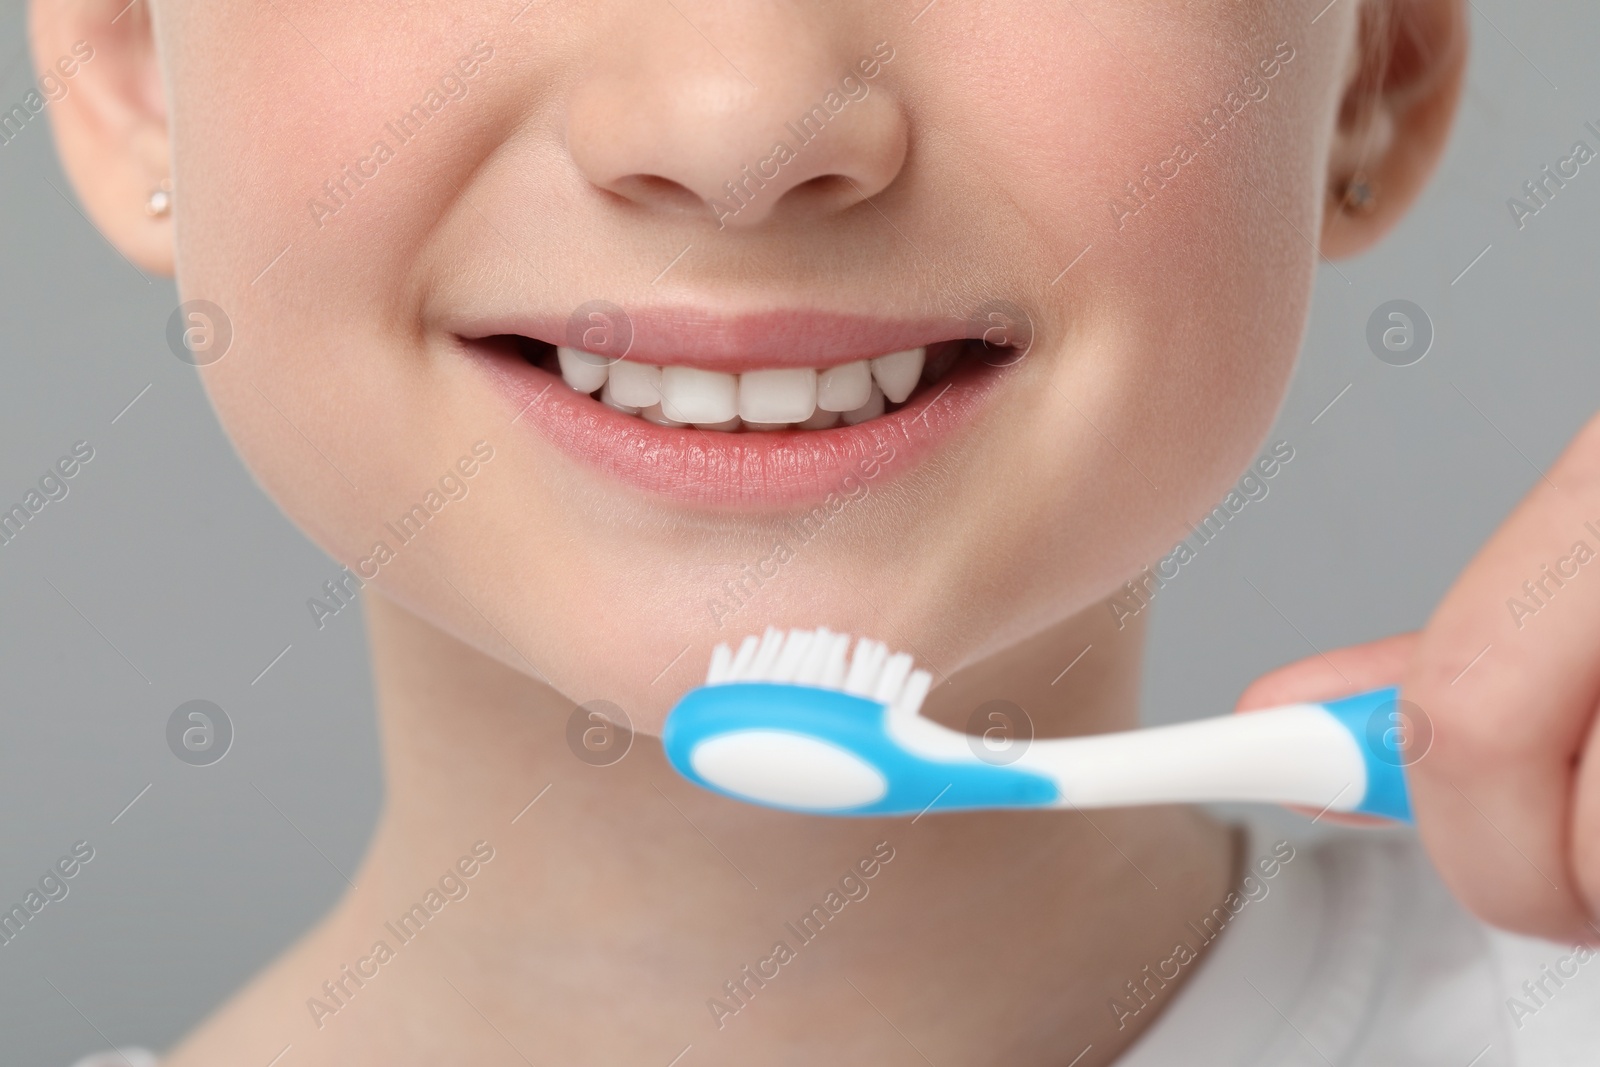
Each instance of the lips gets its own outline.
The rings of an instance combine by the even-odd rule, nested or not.
[[[1003,371],[1021,355],[963,337],[964,323],[891,323],[854,317],[773,315],[730,319],[673,311],[610,321],[599,331],[535,320],[488,318],[451,330],[467,356],[485,368],[522,421],[580,462],[639,490],[684,502],[719,507],[789,507],[815,502],[851,488],[850,478],[895,476],[917,465],[971,422]],[[562,343],[589,340],[587,349]]]
[[[460,337],[520,336],[659,366],[685,365],[733,373],[762,368],[797,367],[825,368],[866,357],[907,350],[945,339],[975,337],[980,332],[976,324],[960,318],[900,320],[814,311],[725,316],[693,309],[656,309],[630,312],[604,301],[592,301],[565,318],[514,313],[473,316],[447,326]]]

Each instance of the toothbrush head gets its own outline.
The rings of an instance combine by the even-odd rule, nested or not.
[[[925,720],[919,712],[933,680],[927,671],[915,669],[912,657],[862,637],[850,653],[851,637],[821,629],[784,632],[769,628],[762,637],[748,636],[735,652],[724,644],[715,648],[705,685],[688,693],[667,717],[662,737],[666,757],[677,771],[703,787],[746,801],[793,811],[842,815],[915,815],[928,810],[1047,806],[1059,793],[1051,778],[1024,770],[985,763],[971,751],[965,735]]]

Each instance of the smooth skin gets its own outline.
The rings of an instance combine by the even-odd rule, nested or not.
[[[35,55],[52,58],[81,38],[100,42],[71,94],[50,108],[66,165],[89,213],[132,260],[154,271],[177,265],[180,294],[217,303],[231,317],[236,348],[201,374],[225,429],[264,489],[333,557],[355,566],[378,534],[480,438],[497,454],[464,507],[436,523],[371,588],[574,699],[609,698],[652,731],[720,642],[766,625],[823,625],[907,645],[943,678],[1093,606],[1178,538],[1255,457],[1291,375],[1319,255],[1354,254],[1379,237],[1411,202],[1444,144],[1463,55],[1454,3],[1417,3],[1395,50],[1358,16],[1388,5],[1339,5],[1317,20],[1310,3],[1101,3],[923,15],[836,0],[815,10],[710,1],[681,13],[659,2],[536,6],[520,16],[485,3],[408,12],[379,38],[389,4],[139,2],[122,15],[109,3],[35,4]],[[767,558],[787,513],[693,509],[620,487],[553,448],[441,331],[465,312],[521,308],[558,317],[597,297],[628,307],[684,303],[727,314],[799,307],[916,318],[1009,300],[1033,319],[1035,347],[993,400],[996,410],[934,461],[884,479],[727,626],[708,604],[752,562]],[[771,139],[881,40],[896,50],[866,97],[774,184],[737,224],[719,230],[708,204],[718,176],[768,154]],[[454,100],[330,218],[311,215],[310,201],[480,40],[495,52]],[[1263,95],[1130,219],[1112,204],[1247,84]],[[1383,192],[1372,216],[1334,211],[1343,182],[1362,169]],[[170,221],[143,215],[149,191],[170,175],[178,192]],[[870,204],[832,195],[852,184]]]
[[[259,482],[318,543],[346,563],[478,438],[497,450],[471,492],[364,590],[388,788],[382,821],[352,888],[328,917],[171,1052],[170,1065],[269,1061],[289,1044],[296,1064],[667,1063],[688,1044],[695,1064],[1009,1064],[1109,1064],[1159,1013],[1163,1000],[1120,1026],[1106,1004],[1216,905],[1247,858],[1228,828],[1185,808],[876,822],[795,818],[702,794],[670,775],[650,734],[726,632],[705,611],[707,591],[767,548],[779,515],[691,509],[622,489],[510,426],[481,375],[439,336],[443,318],[481,299],[563,313],[586,300],[695,302],[726,311],[798,307],[929,315],[997,296],[1028,308],[1039,339],[986,418],[924,468],[887,481],[813,543],[738,618],[738,629],[825,624],[911,649],[940,677],[928,713],[962,727],[985,700],[1014,700],[1046,737],[1134,726],[1142,627],[1114,630],[1102,600],[1221,495],[1259,448],[1291,374],[1318,257],[1360,253],[1395,224],[1440,156],[1461,85],[1466,35],[1459,0],[1171,3],[1093,0],[1064,5],[753,4],[725,0],[421,5],[301,0],[33,0],[33,49],[40,67],[87,39],[97,54],[49,111],[65,166],[89,214],[125,256],[228,310],[238,344],[201,377],[226,429]],[[1472,754],[1418,764],[1423,834],[1468,904],[1513,927],[1541,921],[1533,894],[1498,893],[1456,857],[1482,845],[1430,773],[1448,766],[1476,788],[1504,781],[1504,820],[1554,818],[1557,805],[1509,806],[1588,720],[1516,749],[1444,740],[1495,736],[1421,692],[1440,729],[1436,751]],[[876,41],[893,41],[896,55],[866,101],[738,223],[718,231],[707,197]],[[495,54],[452,110],[321,227],[306,212],[324,181],[479,39]],[[827,932],[731,1020],[713,1021],[706,1004],[848,868],[885,840],[897,856]],[[471,886],[329,1018],[309,1004],[478,839],[497,850]],[[1295,54],[1228,134],[1121,225],[1110,201],[1283,43]],[[574,700],[617,702],[640,730],[630,753],[603,770],[575,760],[565,738]],[[1358,169],[1382,194],[1373,213],[1343,211],[1340,191]],[[171,218],[145,216],[147,194],[169,176],[177,189]],[[1464,628],[1444,628],[1431,662],[1459,660]]]

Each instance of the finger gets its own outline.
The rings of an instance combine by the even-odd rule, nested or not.
[[[1246,689],[1237,702],[1236,711],[1247,712],[1296,703],[1325,701],[1399,683],[1417,640],[1417,634],[1406,633],[1363,644],[1321,653],[1274,670],[1260,677]],[[1323,811],[1288,805],[1290,809],[1317,821],[1323,821],[1349,826],[1371,827],[1394,826],[1388,819]]]
[[[1402,691],[1432,721],[1432,748],[1408,769],[1420,834],[1446,883],[1469,908],[1492,924],[1557,939],[1594,938],[1591,921],[1600,893],[1600,768],[1590,754],[1593,716],[1600,701],[1600,418],[1591,422],[1475,558],[1450,590],[1421,636]]]
[[[1246,711],[1292,703],[1326,701],[1385,686],[1399,684],[1415,647],[1418,634],[1405,633],[1308,657],[1265,674],[1252,683],[1239,698],[1235,710]]]

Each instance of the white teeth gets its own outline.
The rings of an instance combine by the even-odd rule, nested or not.
[[[852,410],[867,402],[871,392],[872,376],[868,361],[862,360],[833,367],[819,373],[817,379],[817,407],[828,411],[839,412]]]
[[[692,426],[709,431],[827,429],[840,424],[853,425],[882,416],[890,403],[900,404],[915,390],[926,369],[931,379],[948,368],[956,353],[942,350],[940,357],[929,364],[925,347],[912,349],[817,370],[809,368],[767,368],[732,374],[676,365],[663,367],[629,360],[614,360],[579,349],[556,347],[562,379],[575,391],[593,395],[598,389],[602,404],[664,427]]]
[[[659,386],[662,372],[661,367],[625,360],[617,361],[610,369],[608,383],[615,401],[640,408],[645,408],[660,403],[661,397]]]
[[[663,367],[659,386],[663,411],[670,418],[699,425],[724,422],[738,415],[737,380],[735,375],[681,366]]]
[[[841,416],[840,412],[825,410],[819,406],[812,417],[798,424],[797,428],[807,430],[827,429],[837,424],[840,420]]]
[[[865,404],[858,408],[848,412],[842,413],[842,421],[848,425],[854,425],[881,416],[885,409],[885,394],[874,381],[869,398]]]
[[[563,378],[567,384],[577,392],[592,393],[603,386],[607,380],[610,361],[602,357],[582,350],[565,347],[557,347],[557,355]]]
[[[613,396],[612,381],[608,378],[602,389],[600,398],[602,403],[614,409],[627,414],[638,414],[639,407],[622,403]]]
[[[739,376],[738,392],[740,417],[748,423],[768,423],[785,424],[803,421],[811,417],[815,407],[818,375],[815,370],[809,368],[785,369],[749,370]]]
[[[654,404],[640,409],[638,413],[640,418],[657,425],[667,427],[681,427],[686,424],[668,418],[664,415],[659,404]]]
[[[906,399],[914,389],[920,378],[926,355],[926,348],[917,348],[889,354],[871,360],[872,375],[889,401],[898,403]]]

